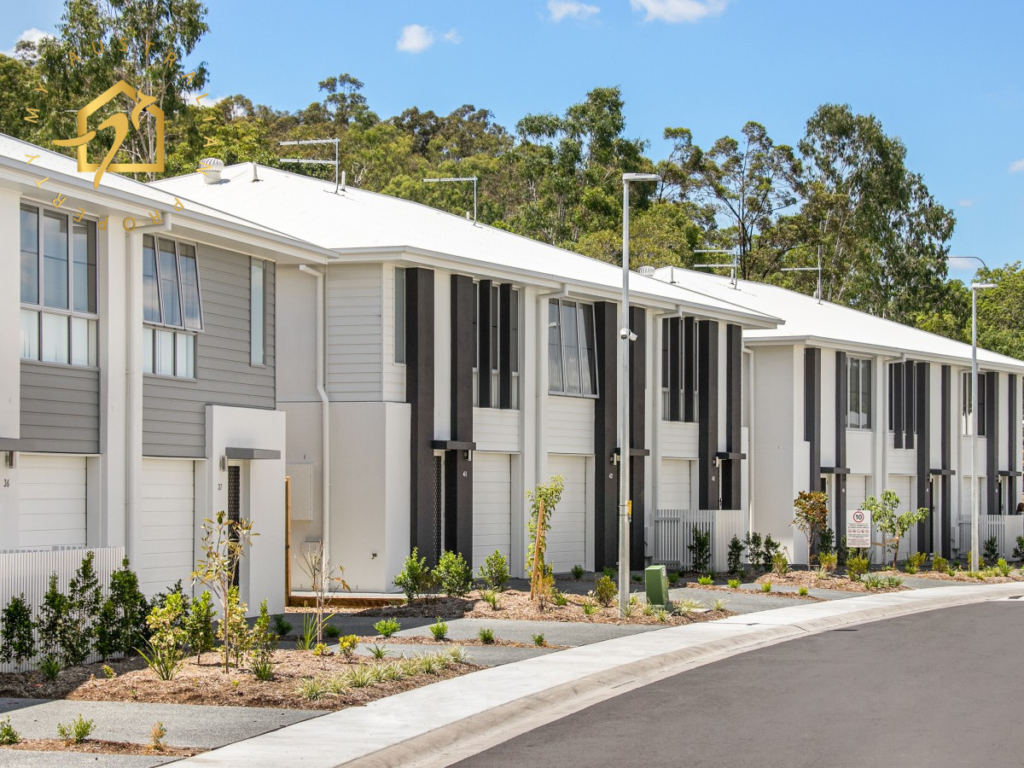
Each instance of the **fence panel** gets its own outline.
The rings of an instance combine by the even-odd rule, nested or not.
[[[125,555],[124,547],[103,548],[64,548],[44,550],[0,550],[0,607],[6,607],[12,597],[22,595],[35,616],[43,602],[43,598],[48,588],[51,574],[57,574],[58,589],[66,593],[71,579],[88,551],[94,553],[94,569],[104,597],[108,596],[110,575],[120,567]],[[0,672],[10,672],[29,668],[29,665],[0,664]],[[96,661],[99,657],[94,655],[89,661]]]
[[[654,519],[654,536],[653,563],[673,566],[685,571],[693,568],[691,547],[694,542],[694,530],[711,534],[712,566],[715,571],[721,572],[727,569],[728,546],[733,536],[743,540],[747,533],[747,515],[741,510],[657,510]]]
[[[1013,554],[1017,544],[1017,536],[1024,536],[1024,515],[979,515],[979,545],[982,551],[978,554],[983,556],[985,543],[991,538],[995,537],[999,556],[1008,560],[1013,559]],[[958,517],[958,550],[965,558],[971,549],[971,517],[967,515]]]

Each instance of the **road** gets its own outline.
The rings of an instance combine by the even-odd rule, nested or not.
[[[504,768],[511,765],[544,765],[568,768],[603,766],[657,768],[744,766],[769,768],[893,766],[897,768],[1023,764],[1024,730],[1019,725],[1024,676],[1024,600],[1010,600],[929,612],[833,631],[743,654],[636,689],[517,737],[457,764],[465,768]]]

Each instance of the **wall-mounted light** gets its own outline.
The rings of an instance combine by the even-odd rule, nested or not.
[[[464,453],[464,457],[466,461],[471,463],[473,459],[473,451],[467,449]]]
[[[12,469],[16,467],[16,455],[17,455],[15,451],[6,451],[4,458],[4,466],[9,469]]]
[[[227,471],[228,463],[228,459],[226,455],[222,455],[220,458],[220,469],[223,473]]]

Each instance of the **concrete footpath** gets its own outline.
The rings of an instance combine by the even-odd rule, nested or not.
[[[391,766],[446,766],[514,736],[640,686],[750,650],[851,625],[932,610],[1024,595],[1024,583],[941,587],[789,606],[707,623],[668,628],[610,640],[481,671],[376,701],[365,707],[343,710],[250,739],[183,761],[193,765],[250,768],[295,765],[305,768],[333,768],[340,765]]]

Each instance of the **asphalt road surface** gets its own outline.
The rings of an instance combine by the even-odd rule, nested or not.
[[[537,765],[565,768],[605,766],[656,768],[744,767],[771,768],[892,766],[898,768],[1024,764],[1024,599],[986,603],[925,613],[833,631],[735,656],[621,695],[517,737],[457,764],[466,768]]]

